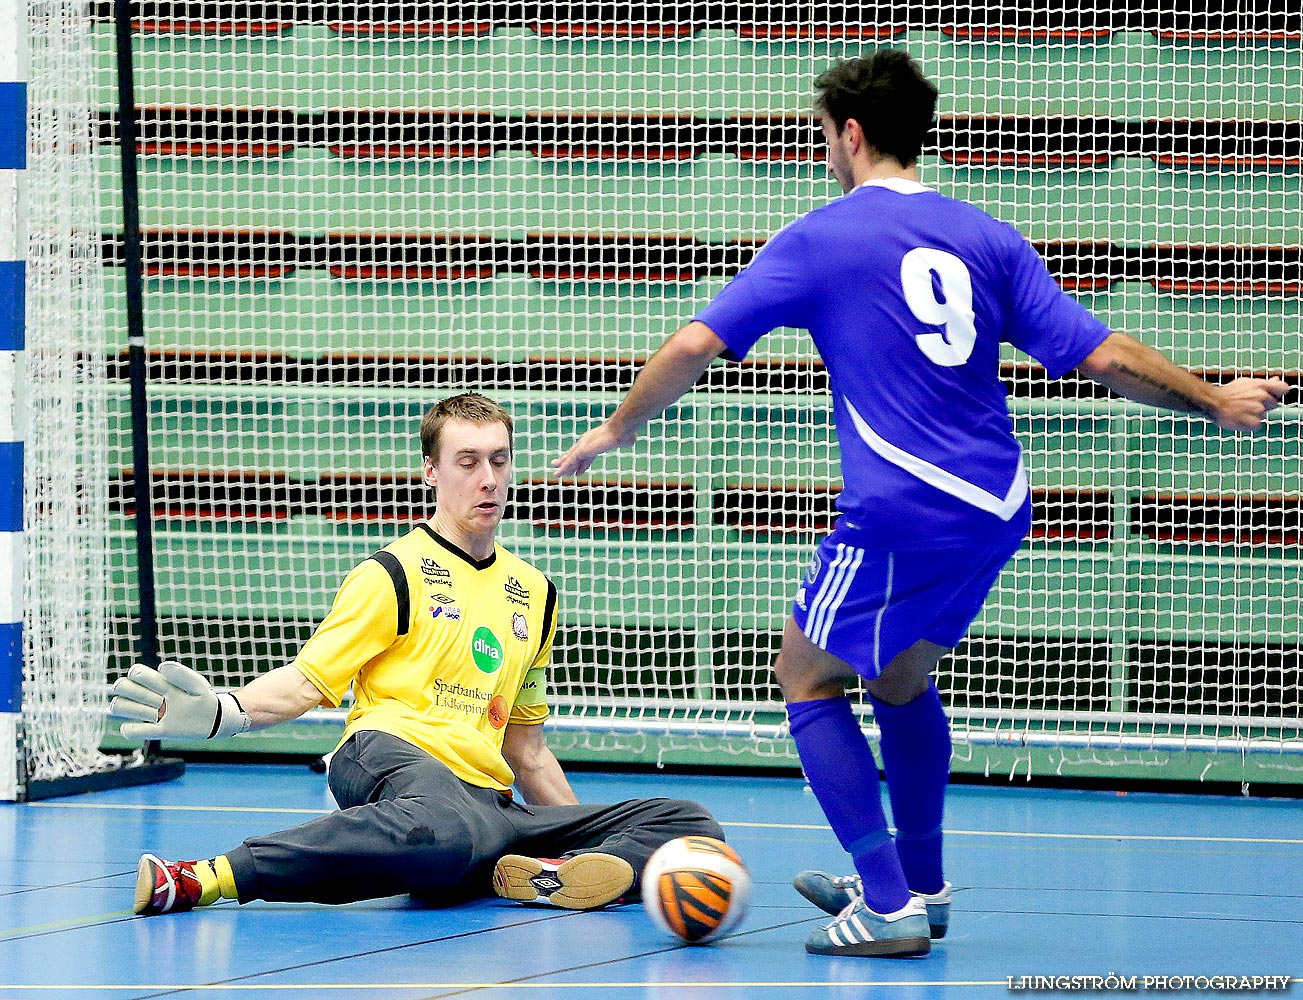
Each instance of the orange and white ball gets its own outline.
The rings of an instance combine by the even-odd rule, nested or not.
[[[747,911],[751,882],[750,875],[737,852],[720,840],[698,836],[677,838],[663,845],[650,858],[642,876],[642,895],[644,907],[652,920],[660,929],[693,944],[707,943],[720,937],[737,925]]]

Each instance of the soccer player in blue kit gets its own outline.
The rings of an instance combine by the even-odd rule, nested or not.
[[[820,955],[924,955],[948,925],[951,894],[942,869],[942,814],[951,753],[949,724],[931,675],[941,656],[958,644],[1031,525],[1030,491],[999,376],[1000,344],[1007,342],[1037,359],[1055,380],[1075,370],[1132,400],[1204,416],[1224,430],[1255,431],[1290,387],[1279,379],[1240,378],[1221,385],[1207,383],[1131,337],[1110,330],[1058,287],[1036,250],[1012,227],[920,184],[915,164],[933,121],[937,92],[905,52],[884,50],[835,65],[817,79],[817,106],[832,172],[845,194],[781,229],[724,289],[648,361],[618,409],[552,464],[560,477],[584,472],[601,453],[632,443],[645,423],[687,391],[718,355],[740,361],[763,335],[779,326],[808,329],[828,370],[844,483],[834,530],[819,546],[797,592],[775,669],[787,706],[791,732],[809,783],[858,874],[842,877],[803,871],[794,882],[801,893],[837,917],[807,940],[806,950]],[[888,832],[874,759],[843,688],[859,675],[871,699],[897,835]]]

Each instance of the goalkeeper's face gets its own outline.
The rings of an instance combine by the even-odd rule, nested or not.
[[[472,536],[494,532],[503,515],[512,475],[512,458],[510,438],[506,426],[496,421],[482,424],[458,418],[450,418],[442,427],[438,456],[424,456],[425,482],[436,490],[436,515],[438,520]]]

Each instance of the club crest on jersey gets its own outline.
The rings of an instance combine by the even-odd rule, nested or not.
[[[510,603],[522,605],[528,608],[529,600],[529,592],[515,577],[509,576],[504,586],[504,591]]]
[[[451,572],[441,566],[433,559],[426,557],[421,558],[421,572],[426,581],[432,585],[452,586]]]
[[[457,607],[446,602],[438,604],[431,604],[428,609],[432,619],[437,619],[441,617],[454,621],[459,621],[461,617],[461,610]]]
[[[805,577],[805,581],[807,585],[811,585],[815,582],[822,567],[822,562],[820,554],[817,550],[813,556],[812,560]]]
[[[526,617],[520,613],[513,613],[512,622],[512,632],[515,637],[522,642],[528,640],[528,625]]]

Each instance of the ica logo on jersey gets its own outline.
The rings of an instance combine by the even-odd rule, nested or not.
[[[528,607],[529,599],[529,590],[522,585],[519,580],[514,577],[509,576],[504,586],[504,591],[510,603],[521,605]]]
[[[421,558],[421,573],[429,584],[443,586],[452,586],[451,572],[441,566],[433,559],[426,557]]]

